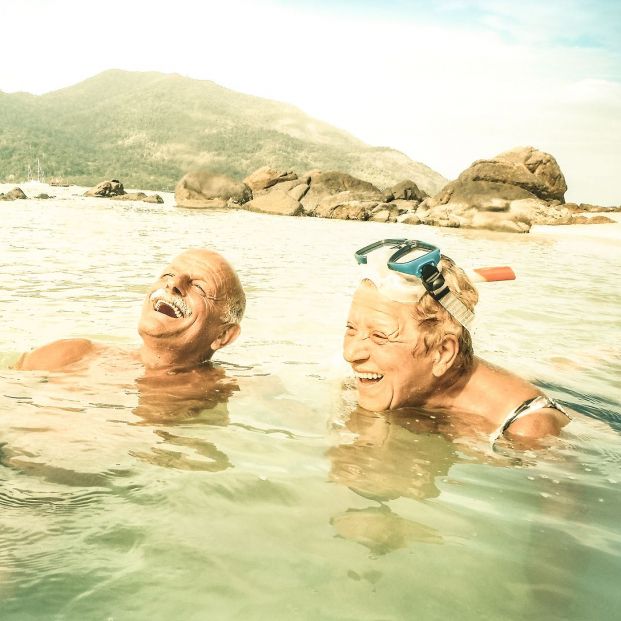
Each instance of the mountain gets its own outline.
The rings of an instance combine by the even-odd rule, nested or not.
[[[48,178],[59,177],[76,184],[91,185],[103,179],[120,178],[127,187],[169,191],[188,170],[204,168],[240,179],[261,166],[268,165],[301,173],[311,169],[339,170],[372,182],[382,188],[410,177],[431,195],[443,187],[447,180],[428,167],[390,148],[369,146],[344,131],[312,118],[293,106],[232,91],[209,81],[196,80],[173,74],[109,70],[73,86],[39,96],[24,93],[0,94],[0,180],[24,180],[30,167],[36,169],[38,159]]]

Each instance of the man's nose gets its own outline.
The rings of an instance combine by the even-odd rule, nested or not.
[[[169,276],[166,286],[174,294],[184,296],[187,292],[188,285],[189,281],[187,275],[181,274],[176,274],[170,277]]]
[[[368,338],[363,338],[359,335],[352,336],[347,334],[344,339],[343,350],[343,355],[346,361],[351,364],[363,361],[369,358]]]

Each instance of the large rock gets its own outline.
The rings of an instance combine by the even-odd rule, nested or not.
[[[603,224],[616,223],[616,221],[606,216],[593,216],[591,217],[582,215],[578,215],[572,217],[570,224]]]
[[[152,194],[154,195],[149,195],[142,199],[143,202],[155,204],[163,204],[164,202],[163,198],[158,194]]]
[[[16,187],[4,194],[0,194],[0,200],[9,201],[21,199],[27,199],[26,194],[18,187]]]
[[[458,228],[481,229],[503,232],[509,232],[524,233],[529,231],[531,227],[531,211],[518,206],[514,207],[509,203],[503,204],[497,203],[490,205],[490,209],[478,209],[467,202],[436,205],[429,207],[423,203],[415,213],[421,223],[436,226]]]
[[[392,196],[392,200],[421,201],[428,196],[427,193],[420,189],[414,181],[408,180],[404,180],[386,191]]]
[[[361,207],[360,203],[372,203],[371,208],[384,201],[383,193],[371,183],[358,179],[348,174],[333,171],[325,172],[314,172],[307,174],[310,178],[310,187],[301,201],[305,211],[309,215],[321,217],[340,217],[333,214],[347,211],[349,216],[357,212],[364,216],[365,212]],[[351,203],[351,209],[345,207],[347,203]],[[360,219],[368,218],[368,211],[366,217]],[[345,219],[353,219],[349,217]]]
[[[312,215],[317,217],[348,220],[368,220],[374,208],[378,205],[378,201],[368,201],[352,199],[347,191],[334,196],[328,197],[317,206]]]
[[[563,223],[570,220],[571,214],[563,208],[564,194],[567,189],[564,177],[555,159],[550,155],[528,146],[504,152],[489,160],[478,160],[434,196],[423,200],[417,214],[423,223],[441,226],[454,226],[502,231],[527,232],[533,223]]]
[[[241,206],[252,198],[252,192],[248,186],[224,175],[213,174],[208,171],[198,171],[186,174],[178,183],[175,189],[175,197],[177,206],[191,208],[224,208],[228,206]]]
[[[124,195],[117,198],[117,200],[138,201],[156,204],[161,204],[164,202],[161,196],[157,194],[149,195],[143,192],[138,192],[136,193],[128,193]]]
[[[103,197],[120,196],[126,194],[122,183],[119,180],[114,179],[100,182],[96,187],[85,192],[84,196],[95,197]]]
[[[480,160],[475,162],[467,169],[460,174],[458,180],[464,183],[472,181],[480,181],[495,182],[520,187],[537,197],[546,200],[558,200],[564,203],[564,195],[567,190],[565,179],[554,157],[532,147],[520,147],[502,153],[489,160]]]
[[[287,181],[295,180],[298,178],[297,174],[291,171],[286,171],[282,172],[268,166],[263,166],[246,177],[243,181],[251,190],[253,195],[262,190],[267,189],[279,183]]]
[[[264,213],[280,215],[296,216],[303,213],[303,208],[300,202],[287,192],[275,189],[269,192],[260,194],[244,205],[245,209]]]

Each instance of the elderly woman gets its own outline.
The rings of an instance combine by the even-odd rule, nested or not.
[[[535,386],[513,374],[475,357],[469,330],[478,296],[476,289],[462,270],[436,248],[423,242],[403,239],[381,240],[356,252],[356,259],[364,268],[363,278],[354,296],[348,318],[344,344],[344,356],[354,370],[360,406],[373,412],[409,407],[417,407],[441,412],[458,427],[463,424],[490,433],[493,443],[503,434],[533,438],[557,434],[570,419],[559,404],[546,396]]]

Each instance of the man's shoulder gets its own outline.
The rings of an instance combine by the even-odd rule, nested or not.
[[[49,371],[58,370],[77,362],[89,354],[95,351],[96,345],[88,339],[78,338],[72,339],[61,339],[42,346],[35,349],[22,355],[15,364],[15,368],[21,370],[45,370]]]

